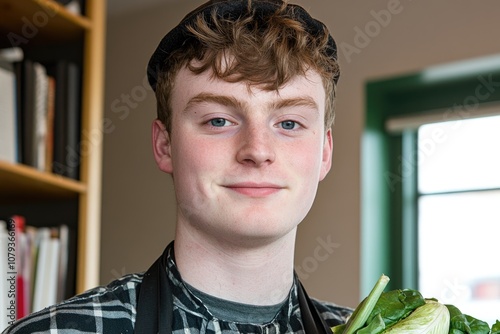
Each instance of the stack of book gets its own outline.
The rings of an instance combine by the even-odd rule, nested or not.
[[[5,49],[0,55],[0,118],[0,160],[25,164],[46,172],[51,172],[78,180],[80,161],[79,144],[80,136],[80,94],[81,72],[78,65],[70,61],[60,60],[50,63],[42,63],[27,59],[10,59],[1,55],[7,53]]]
[[[0,306],[0,331],[15,320],[54,304],[72,295],[74,286],[71,282],[74,278],[73,258],[75,250],[75,246],[68,226],[64,225],[56,227],[35,227],[27,225],[23,216],[15,216],[5,220],[0,220]]]

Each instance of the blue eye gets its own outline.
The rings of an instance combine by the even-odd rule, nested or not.
[[[210,124],[215,127],[223,127],[229,124],[230,122],[223,118],[215,118],[210,120]]]
[[[292,130],[296,128],[297,124],[296,122],[289,120],[287,120],[280,123],[282,128],[286,130]]]

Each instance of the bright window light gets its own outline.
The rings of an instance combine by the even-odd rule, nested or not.
[[[446,192],[473,189],[500,188],[500,116],[471,119],[429,124],[419,128],[419,192],[424,193]]]
[[[438,298],[441,302],[455,305],[464,313],[486,321],[491,325],[497,319],[500,308],[500,275],[498,239],[500,235],[500,116],[495,116],[454,122],[429,124],[421,127],[418,132],[419,138],[418,147],[419,151],[418,186],[420,194],[418,202],[418,236],[419,290],[426,296]]]

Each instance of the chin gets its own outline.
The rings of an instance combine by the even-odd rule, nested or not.
[[[275,241],[287,235],[296,229],[298,223],[292,223],[289,221],[286,222],[271,218],[264,221],[260,219],[254,220],[248,218],[242,223],[238,223],[234,222],[233,228],[226,230],[232,234],[232,240],[237,239],[244,243],[259,244],[264,244]]]

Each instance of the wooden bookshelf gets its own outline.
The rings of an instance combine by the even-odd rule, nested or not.
[[[0,46],[4,47],[12,45],[12,41],[18,42],[20,47],[24,44],[47,45],[64,41],[71,41],[82,37],[84,33],[92,28],[93,24],[89,18],[73,14],[57,3],[51,0],[0,0],[0,28],[2,32],[0,42]]]
[[[98,285],[99,281],[102,152],[103,93],[104,89],[105,11],[105,0],[85,0],[84,15],[75,15],[53,0],[0,0],[0,48],[11,47],[13,38],[26,43],[16,45],[35,55],[39,50],[54,48],[56,54],[66,47],[72,52],[82,52],[78,56],[81,61],[82,74],[81,93],[80,145],[86,144],[86,148],[80,155],[79,180],[75,180],[50,173],[40,171],[28,166],[0,161],[0,206],[3,212],[8,212],[9,207],[16,209],[26,204],[26,208],[43,207],[46,202],[56,207],[59,201],[66,211],[68,201],[77,201],[72,216],[78,217],[75,223],[78,235],[76,273],[76,294]],[[27,34],[28,25],[33,25],[36,29]],[[47,215],[46,210],[40,210],[42,215]],[[51,218],[46,216],[40,219],[45,221]],[[83,47],[74,47],[74,45],[83,45]]]
[[[1,185],[0,198],[1,203],[18,203],[18,201],[44,199],[66,199],[76,197],[86,192],[86,186],[84,183],[50,173],[41,172],[32,167],[19,164],[14,164],[0,160],[0,183]]]

